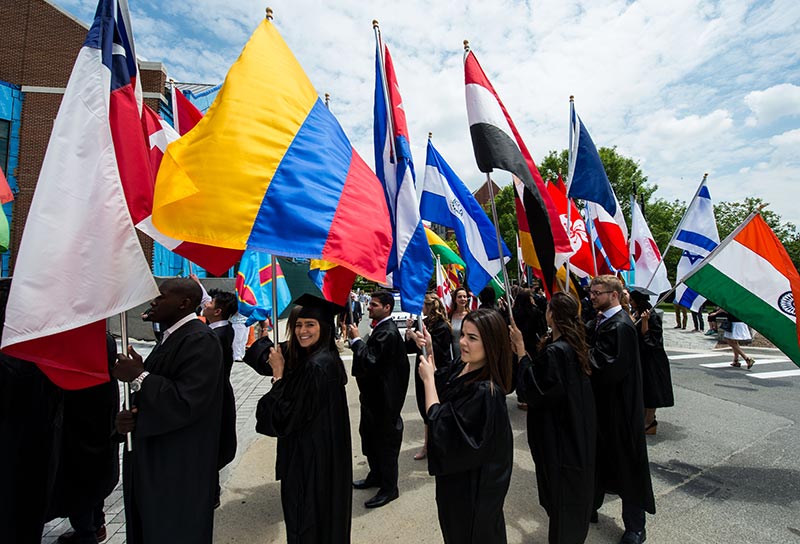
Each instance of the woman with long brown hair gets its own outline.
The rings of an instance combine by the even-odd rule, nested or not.
[[[427,293],[424,298],[423,307],[424,318],[423,325],[432,338],[432,345],[436,368],[440,369],[452,363],[452,335],[445,308],[440,298],[435,293]],[[410,319],[407,321],[406,336],[406,348],[409,353],[416,353],[416,365],[418,370],[422,351],[417,345],[415,340],[416,320]],[[415,389],[418,408],[423,419],[425,418],[425,404],[424,385],[418,372],[415,372]],[[415,461],[425,459],[427,455],[427,442],[428,432],[427,425],[425,425],[425,435],[423,447],[414,456]]]
[[[528,441],[536,468],[539,502],[549,516],[549,542],[563,544],[583,543],[586,537],[593,508],[593,496],[596,432],[595,407],[591,384],[588,377],[591,372],[588,349],[584,335],[584,326],[579,314],[579,305],[575,298],[565,293],[555,293],[548,304],[546,319],[551,332],[541,343],[539,355],[532,358],[526,350],[522,334],[515,324],[510,325],[513,350],[520,359],[517,384],[519,394],[530,406],[527,417]]]
[[[458,287],[452,295],[453,306],[448,316],[452,333],[453,359],[455,359],[460,355],[459,341],[461,330],[462,322],[464,318],[469,312],[469,303],[470,297],[468,291],[463,287]]]
[[[435,361],[432,355],[420,359],[419,373],[424,383],[426,416],[429,428],[428,450],[429,472],[436,477],[436,499],[440,525],[445,543],[506,543],[506,533],[503,506],[510,482],[513,459],[513,438],[506,406],[506,396],[512,388],[512,357],[507,326],[501,314],[492,309],[479,309],[467,314],[463,320],[460,340],[461,356],[451,365],[435,372]],[[425,334],[425,340],[431,350],[430,334]]]

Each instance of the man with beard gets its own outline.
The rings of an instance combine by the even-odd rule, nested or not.
[[[352,375],[356,378],[360,393],[361,415],[359,430],[362,442],[362,451],[368,460],[369,472],[365,479],[353,481],[353,487],[359,489],[378,488],[378,493],[364,504],[368,508],[377,508],[385,505],[398,497],[398,458],[402,442],[403,422],[400,414],[407,392],[410,368],[403,339],[391,317],[394,305],[393,295],[386,291],[378,291],[372,294],[368,307],[368,314],[373,323],[373,331],[365,341],[358,337],[358,328],[354,325],[349,325],[348,334],[353,355]]]
[[[620,302],[623,289],[622,282],[613,275],[601,275],[592,280],[589,292],[593,307],[598,312],[596,317],[587,324],[592,370],[591,379],[597,413],[596,476],[593,522],[597,522],[597,511],[603,503],[605,492],[618,494],[622,501],[622,515],[625,528],[620,544],[640,544],[646,540],[645,523],[645,511],[655,515],[655,506],[644,432],[644,411],[641,367],[639,357],[637,331],[627,312],[623,311]]]
[[[123,410],[117,415],[116,427],[121,434],[132,432],[133,450],[124,454],[123,476],[127,537],[128,544],[189,543],[211,543],[213,535],[213,509],[217,475],[218,450],[222,411],[224,376],[220,343],[213,331],[196,317],[195,310],[201,302],[201,288],[188,277],[164,281],[159,288],[161,294],[151,302],[151,319],[161,325],[163,340],[145,360],[131,348],[128,356],[120,354],[112,374],[119,380],[131,383],[132,411]]]

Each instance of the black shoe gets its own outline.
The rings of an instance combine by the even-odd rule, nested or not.
[[[625,531],[619,543],[620,544],[641,544],[646,541],[646,532],[644,529],[641,531]]]
[[[594,510],[591,515],[590,518],[590,523],[598,523],[598,511],[596,510]]]
[[[364,503],[366,508],[376,508],[381,507],[398,498],[399,496],[399,492],[396,488],[394,491],[390,492],[379,491],[375,496]]]
[[[375,488],[379,487],[378,483],[374,482],[368,478],[365,479],[353,481],[353,488],[361,490],[364,489]]]

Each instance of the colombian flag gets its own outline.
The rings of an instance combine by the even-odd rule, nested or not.
[[[339,124],[320,99],[307,76],[271,22],[263,20],[230,70],[213,105],[192,131],[169,145],[160,167],[155,189],[153,223],[161,232],[176,239],[239,250],[255,250],[288,257],[319,259],[342,265],[374,281],[385,282],[387,263],[392,243],[392,228],[381,182],[352,147]],[[364,222],[362,202],[370,202],[370,219]]]

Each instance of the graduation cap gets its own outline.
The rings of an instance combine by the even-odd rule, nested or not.
[[[335,329],[335,317],[345,310],[344,307],[311,294],[305,293],[296,299],[294,303],[301,306],[301,310],[298,314],[297,318],[310,318],[315,319],[321,323],[326,323]]]

